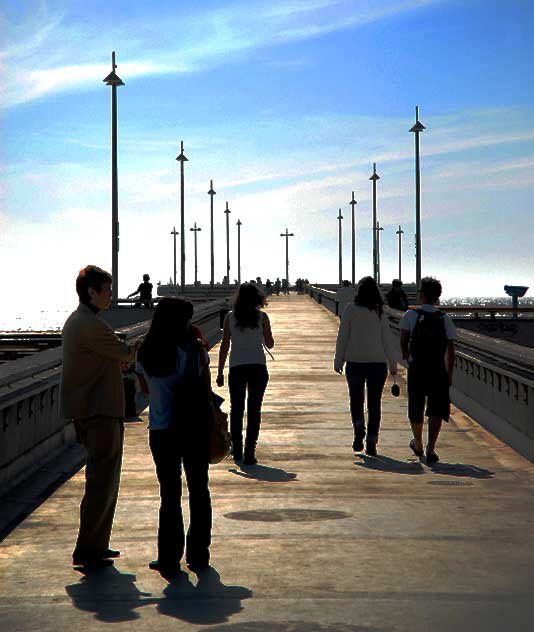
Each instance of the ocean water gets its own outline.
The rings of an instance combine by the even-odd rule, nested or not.
[[[0,314],[0,332],[35,331],[61,331],[64,323],[71,312],[76,308],[76,304],[69,306],[61,306],[61,308],[52,310],[48,309],[30,308],[24,310],[13,307],[8,311],[3,310]],[[502,297],[450,297],[442,299],[441,306],[476,306],[480,307],[499,306],[511,307],[511,297],[506,296]],[[525,306],[534,307],[534,298],[526,297],[519,300],[519,306]]]

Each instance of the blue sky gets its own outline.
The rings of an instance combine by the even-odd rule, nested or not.
[[[160,2],[29,1],[4,3],[2,18],[2,128],[0,234],[0,259],[4,289],[23,306],[29,286],[40,304],[73,302],[72,281],[78,269],[89,261],[110,268],[110,89],[101,82],[110,69],[111,50],[117,50],[118,73],[126,84],[119,89],[119,213],[121,232],[119,291],[122,296],[134,289],[143,271],[166,283],[172,273],[172,227],[179,224],[179,143],[184,139],[186,156],[186,228],[199,224],[200,279],[209,280],[209,180],[214,179],[216,224],[216,276],[220,280],[225,272],[224,207],[227,200],[231,210],[232,277],[237,276],[235,221],[242,219],[242,277],[284,276],[284,241],[279,235],[287,227],[296,234],[290,245],[290,276],[325,282],[337,280],[337,212],[344,209],[344,277],[350,274],[349,205],[352,189],[357,199],[357,277],[371,273],[371,174],[374,161],[380,175],[378,209],[382,226],[382,280],[397,276],[396,231],[400,223],[404,230],[403,279],[412,280],[415,273],[413,250],[414,212],[413,135],[409,133],[417,103],[427,130],[421,138],[423,239],[423,273],[441,277],[447,295],[500,295],[505,282],[533,286],[534,98],[532,83],[534,6],[530,1],[457,0],[328,0]],[[56,282],[55,297],[36,278],[43,267],[50,267]],[[193,279],[192,233],[188,232],[186,278]]]

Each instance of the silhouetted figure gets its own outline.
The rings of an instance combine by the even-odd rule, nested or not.
[[[283,280],[282,278],[282,291],[284,295],[288,295],[289,293],[289,288],[288,281],[285,277]]]
[[[452,382],[455,350],[453,341],[456,337],[456,329],[448,315],[435,307],[442,292],[442,285],[436,278],[426,277],[421,280],[419,292],[421,308],[408,310],[400,321],[401,339],[401,347],[403,358],[409,361],[408,372],[408,415],[414,437],[409,446],[418,457],[423,456],[423,424],[425,415],[429,418],[428,441],[426,448],[426,459],[429,464],[438,462],[439,458],[435,451],[436,442],[440,432],[443,420],[448,421],[450,413],[450,403],[449,388]]]
[[[149,442],[160,487],[161,504],[159,514],[158,543],[158,558],[148,566],[164,575],[172,575],[179,571],[181,559],[185,549],[187,564],[192,568],[205,568],[209,565],[212,521],[211,501],[208,486],[208,426],[210,414],[211,386],[205,351],[196,329],[189,324],[194,312],[192,302],[177,298],[164,298],[158,303],[148,332],[138,354],[137,370],[142,376],[150,397],[149,428]],[[182,465],[185,471],[189,494],[190,519],[188,532],[185,538],[181,502],[182,488],[181,475]]]
[[[281,282],[279,278],[277,278],[274,284],[274,290],[277,296],[280,294],[281,286]]]
[[[61,418],[73,420],[78,439],[87,449],[85,492],[81,503],[79,531],[73,555],[73,564],[91,570],[112,564],[111,559],[121,554],[108,548],[119,489],[124,430],[125,400],[121,362],[133,362],[137,345],[129,345],[118,338],[113,330],[98,314],[109,307],[112,295],[111,286],[112,277],[109,273],[90,264],[81,270],[76,280],[76,290],[81,303],[64,324],[62,335],[62,372],[60,390]]]
[[[128,295],[127,298],[131,298],[139,294],[139,299],[134,305],[134,307],[141,307],[142,305],[146,308],[152,308],[152,293],[153,285],[149,282],[151,277],[147,274],[143,274],[143,281],[138,287],[136,291]]]
[[[347,305],[353,303],[355,295],[355,288],[351,287],[349,280],[344,280],[342,286],[336,290],[336,300],[338,303],[338,315],[341,317],[342,314]]]
[[[270,296],[272,294],[273,290],[273,285],[269,278],[267,278],[265,286],[265,292],[266,296]]]
[[[347,367],[345,371],[349,392],[350,408],[354,432],[353,451],[360,452],[363,448],[366,437],[366,453],[370,456],[375,456],[379,433],[381,417],[381,398],[387,375],[388,364],[391,375],[397,373],[392,337],[387,317],[383,312],[383,301],[376,281],[370,276],[362,278],[359,282],[354,303],[347,305],[342,315],[337,338],[334,365],[334,370],[341,375],[345,362]],[[364,403],[367,399],[367,428],[364,417]],[[367,398],[363,394],[367,387]]]
[[[403,283],[399,279],[393,279],[392,284],[391,290],[387,294],[386,298],[388,306],[394,309],[405,311],[408,309],[408,301],[407,296],[402,287]]]
[[[257,463],[255,451],[260,429],[262,400],[269,380],[263,344],[270,350],[274,345],[269,318],[261,309],[265,304],[264,294],[254,284],[242,284],[234,301],[233,310],[227,314],[224,321],[222,342],[220,347],[217,383],[219,387],[224,386],[224,369],[229,349],[230,355],[229,387],[231,408],[230,423],[234,460],[238,461],[242,459],[246,466]],[[247,425],[244,454],[242,437],[243,427],[243,420],[247,390],[248,390],[247,409]]]

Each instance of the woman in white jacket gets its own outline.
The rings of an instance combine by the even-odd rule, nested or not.
[[[362,452],[366,438],[366,454],[375,457],[381,418],[381,399],[389,365],[390,374],[395,375],[397,370],[393,349],[393,342],[387,318],[383,311],[383,301],[378,287],[373,277],[363,277],[359,282],[354,304],[347,305],[343,312],[337,337],[334,368],[337,373],[342,374],[344,364],[350,399],[350,409],[354,431],[353,451]],[[367,389],[367,428],[364,416],[365,385]]]

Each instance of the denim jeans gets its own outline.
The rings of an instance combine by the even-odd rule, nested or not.
[[[209,548],[211,541],[212,515],[211,500],[208,485],[208,460],[194,453],[181,456],[177,444],[176,435],[170,429],[150,430],[149,442],[155,465],[160,488],[161,503],[159,513],[158,544],[158,562],[165,564],[176,564],[181,558],[186,546],[186,557],[188,562],[205,563],[209,562]],[[182,486],[182,462],[185,473],[189,494],[189,506],[190,514],[189,527],[186,541],[184,531],[184,524],[181,504]]]
[[[368,414],[367,427],[367,440],[376,444],[378,439],[381,417],[381,402],[382,394],[387,375],[387,363],[363,362],[346,362],[346,376],[349,392],[351,417],[354,428],[365,429],[364,410],[364,402],[365,398],[364,390],[367,386],[367,410]]]
[[[246,392],[248,387],[247,410],[247,424],[245,446],[246,451],[254,451],[258,439],[261,421],[261,409],[263,398],[269,378],[266,366],[262,364],[247,364],[231,367],[229,374],[229,385],[231,409],[230,418],[230,431],[234,447],[239,449],[242,445],[243,419],[245,407]]]

